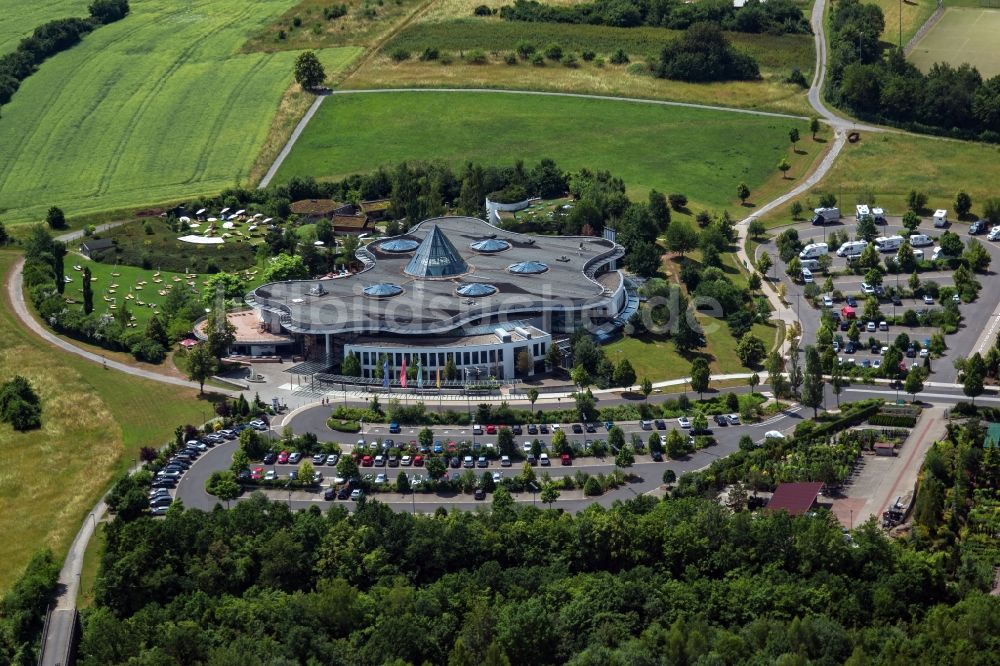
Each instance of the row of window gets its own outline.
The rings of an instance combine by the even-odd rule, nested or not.
[[[388,352],[389,364],[394,367],[401,367],[404,357],[409,365],[415,365],[418,357],[422,368],[445,367],[448,357],[452,357],[456,366],[499,364],[504,363],[504,348],[493,348],[488,350],[457,352],[421,352],[417,353],[397,352]],[[361,366],[370,367],[377,365],[385,352],[377,351],[364,351],[360,353]],[[535,342],[532,346],[532,355],[536,358],[546,355],[546,342]]]

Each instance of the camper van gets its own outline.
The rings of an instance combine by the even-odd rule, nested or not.
[[[894,252],[898,250],[902,244],[904,240],[902,236],[895,235],[895,236],[876,238],[874,242],[876,249],[881,252]]]
[[[801,261],[801,267],[804,269],[808,269],[811,271],[815,271],[820,269],[820,262],[816,259],[805,259]]]
[[[933,214],[934,227],[938,228],[942,228],[948,226],[947,211],[943,209],[935,210],[934,216]]]
[[[812,220],[812,225],[824,225],[829,223],[838,221],[840,218],[840,212],[838,208],[815,208]]]
[[[884,225],[887,224],[887,218],[886,220],[884,209],[876,207],[871,210],[875,223]]]
[[[799,259],[804,259],[817,258],[826,254],[830,251],[827,243],[813,243],[805,246],[799,254]]]
[[[860,256],[868,245],[867,241],[862,240],[858,241],[851,241],[843,243],[836,252],[837,256],[842,257],[851,257]]]
[[[911,246],[916,247],[923,247],[928,246],[933,244],[932,240],[929,236],[922,234],[914,234],[916,235],[911,235],[909,239]]]
[[[856,216],[859,221],[863,217],[867,217],[871,215],[871,211],[868,205],[862,204],[858,204],[856,207]]]

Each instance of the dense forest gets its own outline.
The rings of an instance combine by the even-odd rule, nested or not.
[[[907,61],[899,48],[886,49],[881,37],[886,23],[881,8],[874,4],[864,4],[858,0],[842,0],[834,5],[830,16],[831,42],[827,96],[832,102],[848,108],[862,118],[896,125],[913,130],[1000,143],[1000,75],[984,80],[976,68],[966,64],[955,67],[946,63],[936,63],[926,75]]]
[[[229,511],[187,511],[175,504],[163,521],[146,518],[110,523],[96,591],[96,606],[84,613],[80,664],[138,664],[759,664],[992,663],[1000,648],[1000,600],[982,593],[988,583],[971,568],[954,567],[952,550],[942,545],[890,540],[871,521],[846,535],[829,512],[791,519],[786,514],[734,513],[712,501],[696,497],[659,500],[644,497],[606,509],[594,505],[577,516],[518,505],[501,489],[488,513],[446,512],[414,517],[375,502],[362,502],[354,515],[337,506],[324,515],[316,508],[298,513],[256,494]]]
[[[596,0],[589,2],[566,4],[545,4],[532,0],[515,0],[514,4],[502,7],[499,14],[503,19],[515,21],[550,22],[603,25],[622,27],[649,26],[683,30],[698,22],[714,22],[725,30],[738,32],[779,34],[792,33],[810,33],[811,29],[801,9],[791,0],[770,0],[766,2],[751,0],[742,8],[735,8],[730,0],[702,0],[695,3],[676,0]]]

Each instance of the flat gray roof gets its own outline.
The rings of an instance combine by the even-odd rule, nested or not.
[[[465,274],[443,278],[414,278],[403,272],[414,253],[381,253],[378,240],[358,252],[358,257],[368,265],[362,272],[338,279],[292,281],[262,285],[246,296],[248,304],[281,314],[281,324],[289,331],[315,333],[375,333],[422,334],[445,333],[478,319],[515,319],[529,313],[557,310],[576,311],[607,307],[621,279],[618,273],[593,279],[594,269],[624,254],[622,247],[602,238],[527,235],[508,232],[473,217],[443,217],[424,221],[399,238],[409,238],[421,242],[435,226],[446,235],[468,266]],[[497,286],[496,294],[480,298],[461,297],[454,292],[459,286],[480,281]],[[511,242],[510,250],[485,255],[470,248],[471,243],[493,236]],[[383,299],[364,296],[362,289],[382,282],[398,285],[404,290],[400,295]],[[547,265],[549,270],[540,274],[514,274],[507,271],[508,265],[533,260]],[[325,292],[322,296],[308,293],[319,285]]]

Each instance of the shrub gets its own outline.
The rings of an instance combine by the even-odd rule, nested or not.
[[[452,56],[448,54],[444,54],[440,57],[439,61],[441,65],[446,66],[452,64],[453,60]]]
[[[324,8],[323,12],[324,16],[327,20],[333,20],[345,16],[348,10],[346,4],[342,4],[340,5],[335,5],[331,7]]]
[[[798,68],[794,68],[786,79],[786,83],[796,84],[803,88],[809,88],[809,83]]]
[[[486,53],[479,49],[475,49],[468,52],[466,59],[469,63],[479,65],[487,63],[487,57]]]
[[[687,206],[688,198],[683,194],[678,193],[668,194],[668,201],[672,209],[679,212]]]
[[[552,43],[545,47],[544,54],[547,59],[555,61],[558,61],[562,59],[563,53],[562,47],[558,44]]]
[[[507,54],[504,58],[504,62],[508,65],[515,65],[518,63],[518,59],[515,54],[511,53],[512,54]]]
[[[600,481],[596,477],[590,476],[587,479],[583,489],[586,496],[592,496],[601,495],[603,491]]]
[[[166,349],[158,342],[151,339],[144,339],[135,345],[132,349],[132,353],[135,358],[140,361],[156,364],[160,363],[166,358]]]
[[[594,62],[594,66],[598,68],[603,68],[605,64],[605,60],[601,57],[599,56],[595,58]]]
[[[531,61],[532,65],[539,67],[545,66],[545,62],[543,56],[540,54],[536,54],[532,56]]]
[[[584,50],[581,54],[582,59],[586,62],[590,62],[594,60],[596,56],[595,52],[590,50]]]
[[[535,46],[529,43],[523,42],[518,45],[516,50],[519,56],[523,59],[528,59],[536,50]]]
[[[410,53],[404,49],[398,48],[391,53],[391,57],[393,61],[398,62],[402,62],[408,60],[410,57]]]
[[[563,59],[562,63],[565,67],[572,68],[576,68],[579,66],[577,60],[573,54],[568,54]]]
[[[301,26],[302,22],[301,18],[299,16],[295,16],[292,22],[293,26],[297,28]]]
[[[611,64],[618,65],[628,64],[630,61],[629,57],[623,49],[619,48],[612,54],[609,60]]]
[[[428,61],[437,60],[440,55],[439,50],[435,47],[427,47],[420,56],[420,61]]]
[[[480,5],[475,8],[473,12],[475,16],[492,16],[493,12],[489,6],[485,5]]]
[[[868,421],[869,424],[874,426],[910,428],[914,427],[916,423],[916,417],[911,416],[888,414],[874,414]]]

